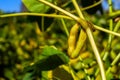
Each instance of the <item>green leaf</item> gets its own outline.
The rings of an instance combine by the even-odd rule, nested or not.
[[[49,80],[48,75],[48,71],[42,71],[41,74],[42,76],[40,80]]]
[[[32,73],[29,73],[25,74],[25,75],[23,79],[24,80],[33,80],[32,74],[33,75]]]
[[[39,57],[39,59],[44,59],[54,55],[59,56],[59,58],[63,60],[65,64],[66,63],[69,61],[68,55],[67,57],[66,54],[54,48],[49,46],[45,46],[43,50],[43,51]]]
[[[40,60],[35,63],[37,66],[41,67],[43,67],[39,69],[44,70],[48,70],[53,69],[59,66],[59,65],[66,64],[69,62],[69,59],[67,55],[64,55],[66,54],[52,47],[47,46],[45,47],[44,47],[43,51],[39,57]]]
[[[30,12],[43,13],[45,13],[50,10],[50,7],[44,4],[39,2],[40,1],[34,0],[22,0],[22,1],[26,7]],[[48,0],[46,1],[52,2],[54,0]]]
[[[108,74],[107,75],[107,80],[109,80],[113,79],[113,75],[114,74],[110,73]]]
[[[5,75],[4,73],[5,77],[6,77],[11,80],[12,79],[14,78],[14,75],[12,71],[8,69],[5,69]]]
[[[45,47],[44,47],[43,51],[40,56],[39,59],[41,60],[38,60],[38,61],[33,64],[35,65],[25,67],[25,72],[29,72],[32,73],[30,72],[35,73],[32,75],[37,75],[41,77],[41,71],[46,71],[54,69],[59,66],[63,64],[67,64],[69,61],[69,59],[67,55],[64,55],[66,54],[52,47],[47,46]]]

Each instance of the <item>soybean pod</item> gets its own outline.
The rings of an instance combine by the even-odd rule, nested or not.
[[[80,51],[82,48],[86,40],[87,36],[87,35],[83,29],[81,29],[77,43],[75,48],[72,54],[71,53],[71,58],[75,58],[79,56]]]
[[[79,29],[79,24],[77,23],[74,25],[73,26],[70,31],[70,34],[68,40],[68,54],[70,57],[75,48],[76,42],[77,37]]]

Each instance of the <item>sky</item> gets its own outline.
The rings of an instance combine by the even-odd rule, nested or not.
[[[23,0],[0,0],[0,10],[2,10],[4,12],[20,12],[21,2]],[[113,0],[114,3],[112,4],[116,5],[114,7],[115,9],[119,9],[120,11],[120,0]],[[108,6],[106,2],[105,1],[106,1],[108,0],[104,0],[104,1],[102,4],[102,5],[104,8],[104,10],[107,10],[108,8]]]
[[[2,10],[4,12],[20,12],[20,8],[21,2],[23,0],[0,0],[0,10]]]

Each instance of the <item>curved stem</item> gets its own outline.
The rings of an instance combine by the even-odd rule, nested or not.
[[[100,70],[102,78],[102,80],[106,80],[105,72],[104,69],[103,64],[101,59],[97,48],[92,35],[90,28],[87,28],[86,32],[88,33],[86,34],[89,34],[88,38],[89,36],[89,40],[90,42],[92,47],[95,54],[95,56],[97,60]]]
[[[120,34],[109,30],[103,28],[96,25],[94,25],[94,28],[107,33],[118,36],[119,38],[120,36]]]
[[[64,16],[64,15],[56,15],[56,14],[41,14],[41,13],[14,13],[14,14],[5,14],[5,15],[0,15],[0,18],[5,18],[5,17],[14,17],[14,16],[26,16],[26,15],[30,15],[30,16],[45,16],[45,17],[54,17],[54,18],[65,18],[65,19],[70,19],[70,20],[73,20],[74,19],[74,20],[78,20],[78,18],[77,17],[72,18],[68,16]],[[101,27],[96,25],[94,25],[94,28],[107,33],[112,34],[114,35],[120,37],[120,34],[117,33],[112,31],[105,29]],[[75,19],[74,18],[75,18]]]
[[[55,9],[60,10],[58,11],[62,12],[75,20],[81,24],[82,26],[86,31],[89,39],[92,47],[95,55],[97,59],[98,64],[100,68],[101,74],[103,80],[106,80],[104,69],[101,58],[100,57],[98,50],[96,46],[93,38],[92,33],[88,25],[87,21],[86,21],[83,19],[79,18],[72,14],[54,5],[44,0],[38,0],[41,2],[49,6],[54,8]]]
[[[19,16],[27,16],[25,15],[32,16],[41,16],[48,17],[61,18],[71,19],[72,21],[72,18],[67,16],[61,15],[52,14],[48,14],[36,13],[30,13],[24,12],[26,13],[18,13],[8,14],[0,15],[0,18],[8,17]]]
[[[82,10],[86,10],[94,7],[100,4],[103,0],[101,0],[92,5],[82,8]]]
[[[92,32],[89,27],[86,29],[86,32],[88,36],[90,42],[94,53],[97,60],[97,62],[99,66],[101,73],[102,80],[106,80],[105,72],[104,69],[103,64],[101,59],[96,45],[93,37]],[[73,3],[78,13],[79,17],[82,17],[80,18],[85,19],[82,13],[79,8],[78,4],[77,4],[76,0],[72,0]],[[83,39],[85,36],[85,34],[84,32],[84,35],[80,35],[83,36],[84,36]],[[86,39],[87,38],[85,38],[84,42]]]

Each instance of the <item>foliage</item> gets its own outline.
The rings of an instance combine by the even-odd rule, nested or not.
[[[99,71],[98,63],[95,58],[94,51],[89,42],[89,34],[87,39],[81,44],[78,43],[82,42],[81,41],[80,35],[82,31],[83,27],[78,28],[76,33],[74,34],[75,40],[70,43],[68,43],[69,36],[71,36],[71,32],[70,31],[77,22],[77,24],[81,24],[75,20],[65,16],[62,13],[56,10],[53,12],[54,11],[48,12],[51,8],[38,1],[32,0],[30,3],[24,2],[27,1],[29,0],[23,0],[24,4],[26,4],[26,7],[32,12],[40,12],[37,14],[40,14],[41,22],[39,26],[38,25],[38,21],[36,20],[32,21],[27,19],[31,19],[26,15],[14,17],[3,16],[5,15],[9,15],[11,14],[0,13],[0,46],[0,70],[1,68],[0,75],[0,79],[11,80],[22,80],[20,79],[29,80],[34,80],[32,79],[41,80],[51,80],[49,79],[56,80],[79,80],[84,79],[88,80],[93,79],[100,80],[101,78]],[[94,28],[96,29],[93,33],[94,39],[98,49],[101,57],[104,64],[106,76],[107,80],[114,79],[120,79],[120,69],[119,71],[120,63],[119,61],[120,57],[120,38],[115,36],[108,33],[102,32],[98,29]],[[84,21],[83,19],[83,23],[87,20],[92,22],[94,26],[97,25],[102,26],[102,28],[109,29],[111,25],[108,25],[112,23],[113,31],[118,33],[120,32],[119,25],[120,27],[120,22],[119,20],[115,21],[117,17],[110,17],[105,13],[100,15],[98,14],[90,15],[83,11],[83,12],[85,19]],[[80,15],[78,13],[77,15],[77,10],[75,10],[73,2],[66,0],[59,0],[52,3],[61,7],[65,10],[68,11],[76,16]],[[72,44],[74,41],[74,48],[71,54],[73,54],[75,49],[77,48],[76,46],[79,44],[77,51],[77,55],[74,59],[69,55],[67,50],[69,46],[68,44]],[[45,27],[45,25],[49,25],[44,21],[51,21],[47,18],[49,14],[50,16],[48,17],[53,17],[53,19],[48,27]],[[27,6],[30,4],[35,6],[35,7],[31,6]],[[55,15],[54,14],[56,14],[58,15],[56,19]],[[52,0],[48,0],[48,2],[52,2]],[[85,36],[81,36],[84,38],[87,35],[83,35]],[[80,46],[81,48],[82,47],[80,51],[79,52]],[[51,15],[50,13],[55,13]],[[32,15],[33,17],[37,15]],[[38,8],[36,8],[37,5]],[[109,21],[112,20],[112,22]],[[112,36],[112,38],[109,37]],[[48,8],[43,8],[46,7]],[[115,12],[111,13],[112,14]]]
[[[34,75],[39,75],[39,77],[41,77],[41,73],[42,71],[46,71],[54,69],[59,66],[63,64],[67,64],[69,61],[68,55],[67,57],[63,52],[62,54],[62,52],[55,49],[51,47],[46,46],[45,48],[44,46],[44,48],[40,56],[39,55],[39,60],[36,62],[34,62],[36,63],[30,66],[25,67],[24,71],[30,73],[30,75],[27,74],[27,76],[31,76],[27,78],[30,78],[28,79],[24,79],[27,80],[32,79],[32,78],[36,76]]]
[[[28,9],[29,11],[34,12],[40,13],[44,13],[50,10],[50,7],[45,5],[46,4],[40,3],[36,0],[22,0],[25,5]],[[46,1],[53,2],[52,0],[48,0]]]

